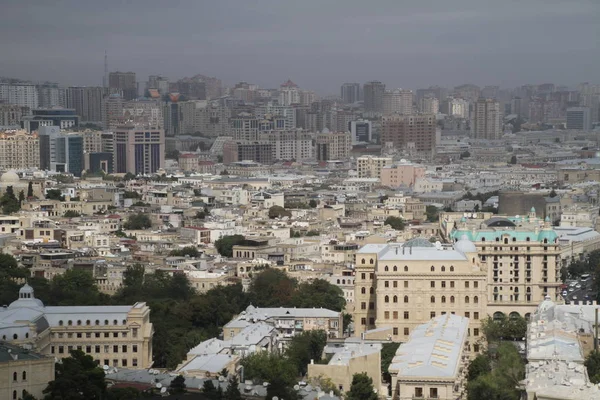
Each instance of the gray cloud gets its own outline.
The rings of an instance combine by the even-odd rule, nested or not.
[[[102,75],[104,50],[108,49],[110,70],[134,70],[142,81],[150,74],[162,74],[175,78],[201,73],[219,77],[230,84],[242,79],[272,88],[289,77],[305,88],[324,94],[337,93],[341,82],[379,79],[389,86],[414,88],[431,84],[454,85],[466,82],[510,86],[548,81],[573,85],[582,81],[600,81],[600,23],[600,3],[596,0],[561,0],[496,1],[480,0],[399,1],[309,0],[298,2],[267,0],[172,1],[144,0],[116,1],[82,1],[2,0],[0,20],[0,48],[4,49],[0,63],[0,75],[30,79],[59,81],[64,84],[100,84]]]

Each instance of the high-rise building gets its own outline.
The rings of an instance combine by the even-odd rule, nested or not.
[[[472,125],[471,124],[472,138],[481,139],[495,140],[500,138],[502,131],[500,104],[495,100],[480,98],[474,105],[474,111]]]
[[[102,117],[102,108],[104,96],[108,93],[107,89],[100,87],[68,87],[66,91],[66,98],[67,108],[75,109],[76,114],[80,117],[81,121],[101,125],[103,120]]]
[[[37,134],[30,134],[25,131],[17,131],[15,132],[8,132],[0,133],[0,170],[35,168],[40,168],[40,154],[39,139]]]
[[[439,111],[439,100],[433,96],[426,96],[421,99],[421,100],[419,104],[419,110],[421,113],[430,114],[437,114]]]
[[[591,131],[592,127],[591,113],[589,107],[572,107],[567,109],[566,117],[567,119],[567,129],[582,130]]]
[[[132,124],[160,128],[161,130],[164,126],[164,122],[163,113],[164,107],[159,101],[149,100],[138,100],[124,102],[122,112],[124,121],[128,124]]]
[[[115,90],[121,91],[125,100],[132,100],[138,98],[138,92],[136,78],[136,74],[133,72],[111,72],[109,75],[109,88]]]
[[[351,141],[353,145],[360,143],[369,143],[372,139],[372,122],[368,120],[358,120],[356,121],[351,121],[349,127],[351,134]]]
[[[168,94],[169,90],[169,83],[168,78],[158,75],[150,75],[146,84],[146,93],[151,89],[156,89],[160,95],[164,95]]]
[[[164,167],[165,147],[165,137],[164,130],[156,128],[147,128],[142,126],[130,125],[124,125],[116,128],[114,132],[114,169],[116,173],[151,174],[156,173],[159,169]]]
[[[279,104],[283,106],[288,106],[294,104],[300,104],[301,102],[300,96],[300,92],[297,85],[290,80],[289,80],[280,85],[279,94]]]
[[[441,111],[447,115],[455,117],[469,119],[469,102],[463,99],[457,98],[447,97],[443,103]]]
[[[7,127],[7,128],[20,126],[21,121],[24,116],[29,114],[30,108],[17,105],[2,103],[0,103],[0,127]]]
[[[412,114],[413,92],[410,90],[396,89],[392,91],[386,91],[383,95],[383,115],[389,115],[394,114],[407,115]]]
[[[415,100],[418,105],[422,98],[428,96],[432,96],[438,99],[440,103],[445,100],[448,96],[448,89],[442,87],[436,86],[432,86],[426,89],[417,89],[416,96]]]
[[[478,85],[470,84],[464,84],[458,86],[454,88],[454,97],[462,98],[469,101],[474,102],[478,100],[481,96],[481,90]]]
[[[359,83],[344,83],[341,87],[341,98],[344,103],[349,104],[357,102],[361,100],[361,88]]]
[[[39,108],[38,90],[34,84],[24,83],[0,83],[0,101],[15,105],[29,107],[30,109]]]
[[[266,104],[256,107],[254,113],[256,117],[260,119],[264,119],[272,117],[279,117],[283,118],[284,122],[284,130],[291,130],[296,128],[296,112],[294,108],[290,106],[283,106],[275,104],[271,102],[266,103]]]
[[[223,163],[227,165],[233,163],[243,161],[253,161],[262,164],[269,165],[273,163],[274,144],[264,141],[252,141],[243,140],[239,141],[229,141],[223,144]]]
[[[313,135],[303,130],[287,130],[285,131],[279,131],[263,132],[259,133],[259,141],[269,143],[273,145],[272,152],[272,160],[279,161],[289,161],[293,160],[299,162],[314,160],[314,156]]]
[[[53,126],[58,127],[61,129],[70,129],[79,126],[80,119],[78,115],[76,114],[74,109],[60,108],[53,108],[49,109],[33,109],[30,114],[22,117],[22,122],[21,124],[24,129],[29,132],[33,132],[43,126],[48,127]]]
[[[381,135],[381,141],[382,145],[392,143],[395,148],[432,154],[435,150],[436,146],[436,119],[435,115],[427,114],[421,115],[412,115],[402,116],[398,115],[384,116],[382,120]]]
[[[349,157],[352,146],[350,132],[330,132],[327,130],[324,131],[316,135],[316,157],[318,161],[344,160]]]
[[[317,96],[315,92],[306,90],[301,90],[300,93],[300,104],[303,105],[310,105],[316,101],[317,101]]]
[[[382,82],[376,81],[371,81],[363,84],[363,92],[364,104],[365,112],[376,113],[383,113],[383,98],[385,91],[385,86]]]
[[[481,92],[480,96],[485,98],[496,99],[498,98],[500,90],[499,86],[485,86],[481,91]]]
[[[102,125],[104,129],[113,129],[117,126],[123,124],[124,122],[123,110],[125,101],[120,94],[111,94],[104,97],[102,107]]]
[[[55,126],[43,126],[38,129],[39,141],[40,169],[45,170],[59,172],[68,172],[75,176],[80,177],[84,169],[84,152],[83,135],[76,133],[67,133],[61,132],[59,127]]]
[[[177,82],[170,84],[170,89],[172,92],[176,92],[183,96],[189,100],[204,100],[207,98],[206,91],[206,83],[195,79],[185,78],[177,81]]]
[[[60,87],[55,83],[45,83],[43,84],[37,85],[38,97],[38,108],[66,107],[65,98],[65,89]]]

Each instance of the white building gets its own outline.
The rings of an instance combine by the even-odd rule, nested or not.
[[[420,112],[427,114],[437,114],[439,111],[439,101],[437,98],[430,96],[432,97],[426,96],[428,97],[424,97],[420,100],[419,107]]]
[[[12,104],[29,107],[31,109],[38,108],[39,104],[38,97],[38,92],[36,86],[32,84],[22,83],[17,83],[13,84],[7,83],[0,83],[0,100]]]
[[[386,91],[383,95],[383,111],[384,115],[395,114],[407,115],[412,114],[413,94],[411,90],[396,89],[391,91]]]

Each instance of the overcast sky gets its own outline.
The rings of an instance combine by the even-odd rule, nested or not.
[[[162,74],[172,80],[200,73],[220,78],[229,85],[242,80],[266,87],[275,87],[289,78],[304,88],[323,94],[338,94],[341,83],[380,80],[390,87],[417,88],[435,84],[452,86],[467,82],[512,87],[523,84],[551,82],[573,86],[582,81],[600,82],[600,0],[361,0],[209,0],[128,0],[52,0],[0,0],[0,76],[37,80],[51,80],[66,85],[100,85],[102,81],[104,50],[109,52],[109,70],[130,70],[137,73],[138,81],[144,81],[149,74]]]

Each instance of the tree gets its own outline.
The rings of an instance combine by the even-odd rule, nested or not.
[[[223,157],[222,155],[218,155],[217,158],[217,162],[219,163],[223,163]]]
[[[18,202],[19,200],[19,206],[22,206],[22,204],[25,199],[25,195],[23,190],[22,189],[19,193]]]
[[[134,180],[136,177],[137,176],[133,174],[129,172],[128,172],[124,175],[123,180],[125,181],[127,181]]]
[[[186,389],[185,379],[186,378],[181,375],[177,375],[171,382],[169,386],[169,391],[172,393],[185,393]]]
[[[27,193],[27,197],[29,198],[33,197],[33,185],[32,181],[29,181],[28,186]]]
[[[391,381],[391,377],[388,371],[390,365],[392,360],[395,355],[400,343],[389,342],[383,343],[381,353],[381,369],[382,377],[384,381],[390,383]]]
[[[40,297],[46,304],[50,299],[52,305],[64,306],[87,305],[93,305],[106,304],[108,301],[108,295],[101,293],[97,287],[95,279],[91,273],[85,270],[75,269],[70,269],[61,275],[55,275],[50,282],[48,290],[49,299],[45,299]]]
[[[252,304],[258,307],[286,307],[294,304],[292,300],[297,283],[295,279],[290,278],[286,273],[276,269],[268,268],[255,276],[250,285],[248,292]]]
[[[350,334],[349,329],[350,325],[352,322],[352,314],[343,313],[343,332],[346,333]]]
[[[469,158],[470,156],[470,152],[465,150],[465,151],[460,154],[460,159],[462,159]]]
[[[135,191],[126,191],[128,190],[124,191],[123,198],[126,199],[140,199],[141,197],[139,193]]]
[[[549,197],[552,198],[556,197],[557,195],[556,191],[553,188],[549,194]]]
[[[426,214],[427,221],[430,222],[437,222],[439,218],[439,213],[438,208],[432,205],[428,205],[425,210]]]
[[[373,380],[365,373],[360,373],[355,375],[354,373],[350,390],[346,395],[346,400],[377,400],[378,397],[374,390],[373,384]]]
[[[200,253],[196,247],[192,246],[187,246],[182,249],[178,250],[173,250],[168,254],[171,256],[176,256],[183,257],[188,256],[192,258],[196,258],[200,256]]]
[[[307,232],[306,235],[308,237],[320,236],[320,232],[316,230],[311,230]]]
[[[65,200],[60,189],[51,189],[46,192],[46,199],[53,200],[63,201]]]
[[[150,228],[153,224],[147,214],[142,213],[138,213],[129,216],[128,220],[123,224],[124,228],[130,230],[141,230]]]
[[[106,392],[106,385],[104,372],[101,368],[97,366],[93,358],[80,350],[72,350],[69,357],[62,359],[62,363],[57,363],[55,369],[55,379],[49,383],[47,387],[43,392],[46,400],[55,400],[68,399],[73,400],[104,399]]]
[[[299,308],[324,308],[340,312],[344,310],[346,303],[343,292],[338,286],[333,285],[327,281],[322,279],[316,279],[309,283],[305,282],[299,285],[292,298],[292,305]]]
[[[468,373],[467,377],[468,381],[472,381],[476,379],[480,376],[491,372],[491,367],[490,360],[488,356],[484,354],[479,354],[473,359],[469,365],[468,369]]]
[[[112,387],[107,390],[107,395],[106,400],[133,400],[142,398],[142,393],[138,389],[131,387],[124,387],[122,388]]]
[[[20,210],[20,205],[19,201],[15,195],[12,186],[7,186],[5,192],[0,198],[0,206],[2,209],[2,213],[6,215],[11,214],[19,210]]]
[[[176,150],[172,150],[165,153],[165,157],[166,159],[170,159],[177,160],[179,157],[180,153],[179,151],[175,149]]]
[[[202,391],[208,400],[221,400],[221,396],[220,396],[218,391],[213,382],[211,379],[208,379],[204,381]]]
[[[239,383],[238,379],[236,375],[233,375],[229,380],[227,388],[223,396],[224,400],[242,400],[241,394],[239,390]]]
[[[254,353],[245,357],[241,360],[241,364],[244,368],[245,379],[248,379],[263,382],[265,381],[274,384],[275,380],[280,379],[284,386],[292,387],[297,382],[298,372],[294,364],[289,362],[288,359],[277,353],[261,352]]]
[[[286,217],[290,217],[292,216],[291,212],[280,206],[275,205],[271,207],[270,207],[268,211],[268,216],[270,219]]]
[[[390,225],[392,229],[401,231],[404,230],[405,224],[403,219],[399,217],[391,216],[385,219],[384,225]]]
[[[309,202],[309,206],[312,208],[316,208],[318,204],[316,200],[312,199]]]
[[[80,215],[80,213],[76,211],[72,210],[67,210],[63,215],[64,217],[71,218],[79,217]]]
[[[600,351],[596,350],[590,353],[585,360],[584,364],[587,370],[587,372],[591,382],[595,384],[600,383]]]
[[[267,394],[266,399],[272,399],[276,397],[283,400],[301,400],[302,397],[295,391],[291,385],[285,383],[283,379],[279,376],[275,376],[269,383],[267,387]]]
[[[223,256],[228,257],[233,257],[233,246],[238,245],[242,245],[248,242],[243,235],[228,235],[230,236],[225,236],[215,241],[215,247],[219,253]]]
[[[510,164],[517,164],[517,159],[516,155],[513,155],[510,160]]]
[[[310,331],[305,331],[298,335],[294,336],[287,349],[285,354],[289,361],[294,364],[301,375],[305,375],[307,372],[308,364],[310,364],[312,360],[316,362],[320,360],[327,341],[327,333],[323,330],[312,330]]]

